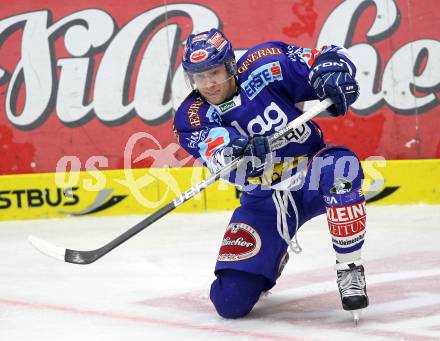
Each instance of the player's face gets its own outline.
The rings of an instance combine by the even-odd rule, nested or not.
[[[213,104],[218,104],[222,103],[226,99],[232,96],[236,89],[235,78],[228,73],[224,65],[222,65],[217,67],[198,73],[191,75],[192,81],[194,85],[199,91],[204,98],[209,102]]]

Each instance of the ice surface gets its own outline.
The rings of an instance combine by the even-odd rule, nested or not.
[[[336,275],[333,269],[334,257],[324,215],[302,226],[298,237],[304,253],[292,256],[276,287],[258,303],[248,317],[238,320],[226,320],[217,316],[208,298],[210,284],[214,277],[212,271],[224,229],[228,223],[230,212],[210,214],[175,214],[166,216],[95,263],[88,265],[72,265],[46,257],[31,247],[27,240],[28,235],[32,234],[64,247],[78,249],[93,249],[103,245],[143,218],[138,216],[6,222],[0,223],[0,340],[15,341],[162,340],[434,340],[440,340],[440,206],[403,206],[399,207],[369,207],[366,243],[363,251],[370,305],[363,313],[359,325],[355,328],[351,314],[342,310],[336,284]]]

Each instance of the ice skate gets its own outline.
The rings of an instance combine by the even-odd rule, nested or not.
[[[364,268],[361,261],[354,261],[356,262],[338,263],[336,264],[337,276],[337,282],[341,297],[342,306],[344,310],[350,311],[353,317],[355,324],[357,325],[360,319],[361,311],[368,306],[369,303],[365,281]]]

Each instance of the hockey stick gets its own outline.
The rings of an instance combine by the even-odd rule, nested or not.
[[[113,240],[98,249],[87,251],[81,251],[63,248],[50,243],[34,236],[29,236],[28,241],[37,249],[41,252],[46,255],[65,262],[77,264],[89,264],[94,262],[115,248],[146,228],[190,199],[209,186],[238,167],[238,165],[242,158],[237,158],[228,164],[219,171],[203,181],[192,187],[169,203],[141,221]],[[271,144],[282,137],[287,135],[295,129],[316,116],[334,103],[329,99],[325,99],[275,133],[269,137],[269,143]]]

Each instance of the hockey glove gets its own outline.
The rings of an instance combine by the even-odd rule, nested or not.
[[[234,159],[241,156],[245,157],[246,163],[245,162],[242,167],[246,167],[244,170],[247,176],[258,176],[262,174],[264,170],[265,163],[270,162],[271,154],[269,143],[267,138],[262,136],[258,136],[251,138],[244,136],[240,136],[230,142],[228,148],[229,152],[228,154]],[[238,171],[240,171],[239,167]]]
[[[351,74],[351,68],[347,62],[339,55],[335,52],[327,52],[318,57],[313,65],[309,74],[309,80],[316,93],[320,100],[324,100],[326,98],[330,98],[335,104],[329,107],[328,111],[334,116],[338,116],[346,114],[350,105],[355,102],[359,95],[359,87],[357,82]]]

